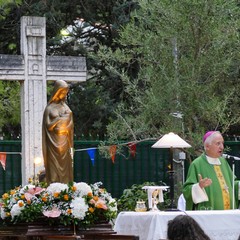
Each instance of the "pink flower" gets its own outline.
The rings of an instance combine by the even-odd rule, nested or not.
[[[100,208],[106,210],[108,209],[106,205],[105,201],[104,201],[101,199],[100,199],[95,203],[95,207],[98,208]]]
[[[96,203],[94,199],[90,199],[89,203],[94,205]]]
[[[47,217],[56,218],[60,216],[61,212],[59,209],[55,208],[51,209],[53,210],[43,211],[43,215]]]
[[[27,191],[24,195],[27,201],[31,200],[33,196],[34,198],[34,196],[39,194],[45,189],[38,187],[33,187],[35,188],[31,188],[27,190]]]

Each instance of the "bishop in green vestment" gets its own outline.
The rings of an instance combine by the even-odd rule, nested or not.
[[[190,166],[188,172],[187,178],[185,184],[184,182],[183,191],[184,197],[186,201],[186,210],[225,210],[229,209],[238,208],[238,199],[239,181],[236,180],[230,167],[226,159],[222,157],[223,152],[224,148],[224,141],[222,136],[220,132],[216,131],[210,131],[205,134],[203,139],[205,152],[200,156],[193,161]],[[232,193],[234,188],[234,194]]]

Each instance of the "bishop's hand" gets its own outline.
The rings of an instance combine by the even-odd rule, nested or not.
[[[212,180],[211,179],[206,177],[207,178],[202,178],[201,174],[198,174],[199,178],[199,186],[202,188],[204,188],[211,185],[212,184]]]

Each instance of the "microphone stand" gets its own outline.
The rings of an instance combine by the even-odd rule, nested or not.
[[[235,182],[234,184],[235,180],[234,182],[235,178],[235,161],[236,159],[234,157],[230,156],[229,158],[232,162],[232,173],[233,171],[232,178],[232,190],[233,188],[232,196],[233,200],[232,198],[232,206],[234,210],[235,208]]]
[[[235,177],[235,160],[236,159],[232,158],[232,173],[233,171],[232,178],[233,189],[232,196],[233,199],[232,202],[233,209],[235,209],[235,185],[234,181]]]

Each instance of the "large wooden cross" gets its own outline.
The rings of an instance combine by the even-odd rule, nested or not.
[[[42,158],[42,122],[43,112],[47,104],[46,83],[47,80],[84,81],[86,80],[86,63],[84,57],[52,56],[46,56],[46,21],[44,17],[39,17],[25,16],[21,18],[21,55],[0,55],[0,80],[18,80],[21,84],[21,111],[22,145],[22,184],[26,184],[29,178],[35,175],[35,165],[34,160],[39,157]]]

